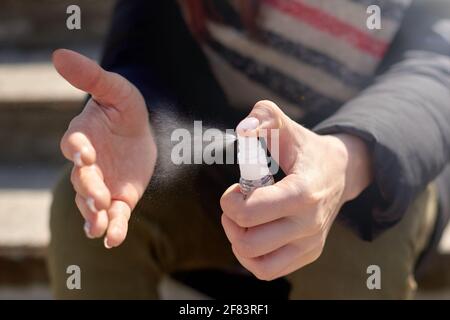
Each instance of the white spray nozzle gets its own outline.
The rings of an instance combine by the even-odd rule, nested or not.
[[[247,136],[241,135],[246,131],[256,129],[259,125],[259,120],[253,117],[249,117],[240,122],[240,123],[236,129],[238,140],[238,161],[240,168],[241,178],[248,180],[259,180],[270,174],[267,164],[266,152],[257,136]]]

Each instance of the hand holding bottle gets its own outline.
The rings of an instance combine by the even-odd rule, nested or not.
[[[221,206],[223,211],[222,222],[226,235],[231,243],[233,252],[242,265],[260,279],[271,280],[288,274],[316,260],[321,254],[329,231],[340,209],[344,203],[358,196],[372,181],[372,171],[368,148],[363,141],[356,137],[345,134],[320,136],[296,123],[284,114],[272,101],[261,101],[256,104],[249,116],[259,120],[259,126],[253,130],[247,130],[241,134],[257,136],[262,129],[269,129],[267,144],[270,150],[271,142],[270,129],[279,129],[279,165],[287,176],[275,184],[253,190],[250,196],[244,200],[238,183],[232,186],[222,195]]]

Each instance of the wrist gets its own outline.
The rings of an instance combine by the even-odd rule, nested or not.
[[[369,186],[373,179],[373,172],[371,155],[367,143],[357,136],[342,133],[344,134],[336,134],[332,135],[341,145],[346,164],[345,165],[345,185],[343,195],[343,201],[346,202],[354,199],[359,196],[361,192],[365,190]]]

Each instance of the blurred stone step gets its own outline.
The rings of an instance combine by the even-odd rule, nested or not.
[[[111,11],[115,1],[111,0],[94,1],[90,0],[79,0],[75,1],[65,0],[2,0],[0,3],[0,48],[15,47],[13,48],[51,47],[69,44],[84,44],[88,43],[95,44],[101,42],[103,36],[108,25]],[[66,21],[69,15],[66,13],[68,5],[77,4],[81,10],[81,30],[69,30],[66,25]]]
[[[50,237],[48,222],[49,222],[49,209],[51,201],[51,188],[55,183],[60,170],[58,167],[6,167],[0,167],[0,256],[9,258],[18,259],[29,257],[44,257]]]
[[[30,285],[26,286],[0,286],[0,300],[51,300],[52,296],[48,285]]]
[[[54,69],[50,61],[52,50],[48,49],[40,50],[5,50],[0,53],[0,144],[4,149],[0,154],[0,163],[24,164],[33,162],[48,163],[61,163],[62,159],[59,149],[59,141],[70,121],[76,114],[80,112],[85,94],[67,83]],[[72,47],[76,50],[92,58],[98,59],[99,47]]]
[[[4,62],[0,64],[0,104],[3,108],[9,105],[36,105],[50,102],[54,104],[61,103],[71,103],[78,102],[83,98],[83,93],[77,89],[67,84],[57,73],[50,62],[51,52],[46,52],[45,56],[41,57],[47,59],[40,61],[32,61],[32,60],[20,62]]]
[[[63,111],[49,107],[29,108],[21,104],[22,107],[0,108],[0,144],[2,148],[0,155],[0,163],[5,164],[15,164],[26,165],[30,163],[51,164],[59,164],[63,162],[63,158],[59,149],[59,142],[68,125],[71,120],[79,111],[75,109],[75,105],[71,106]],[[77,103],[76,106],[81,106],[81,103]]]
[[[48,190],[39,191],[33,190],[2,190],[0,193],[0,205],[1,209],[0,216],[0,255],[6,255],[10,256],[21,255],[43,255],[45,247],[47,246],[49,240],[48,221],[48,212],[51,196]]]
[[[50,103],[71,103],[78,102],[83,98],[84,94],[80,91],[69,84],[56,72],[51,62],[52,51],[56,48],[47,48],[45,47],[33,50],[12,48],[0,50],[0,108],[5,108],[9,106],[17,106],[23,104],[26,106],[32,106]],[[101,44],[91,45],[68,45],[64,47],[81,53],[95,60],[99,59],[101,48]]]

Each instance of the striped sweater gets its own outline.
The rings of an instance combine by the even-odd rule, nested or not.
[[[369,240],[399,222],[416,196],[433,180],[439,188],[439,215],[433,240],[436,244],[450,214],[450,83],[450,0],[260,0],[262,5],[258,17],[259,41],[247,36],[234,7],[234,0],[212,0],[220,10],[223,23],[209,21],[210,40],[201,47],[190,34],[177,0],[118,0],[102,61],[104,68],[121,74],[137,86],[145,98],[155,128],[159,125],[155,115],[170,110],[207,121],[225,120],[221,124],[231,127],[261,98],[272,99],[302,124],[320,134],[346,133],[358,136],[370,146],[374,171],[374,184],[355,200],[345,205],[339,217],[345,217],[363,239]],[[382,11],[382,30],[369,30],[366,26],[368,5],[379,5]],[[230,103],[240,109],[230,110]]]
[[[204,49],[214,72],[232,105],[236,107],[250,109],[257,100],[268,99],[275,101],[287,114],[296,119],[300,119],[304,113],[310,110],[327,110],[331,112],[356,95],[369,82],[399,27],[404,12],[411,0],[262,0],[257,23],[259,34],[258,41],[249,37],[243,27],[233,1],[229,0],[214,1],[224,23],[209,21],[208,28],[211,37]],[[382,29],[369,30],[366,23],[369,16],[367,9],[370,4],[377,4],[382,10]]]

